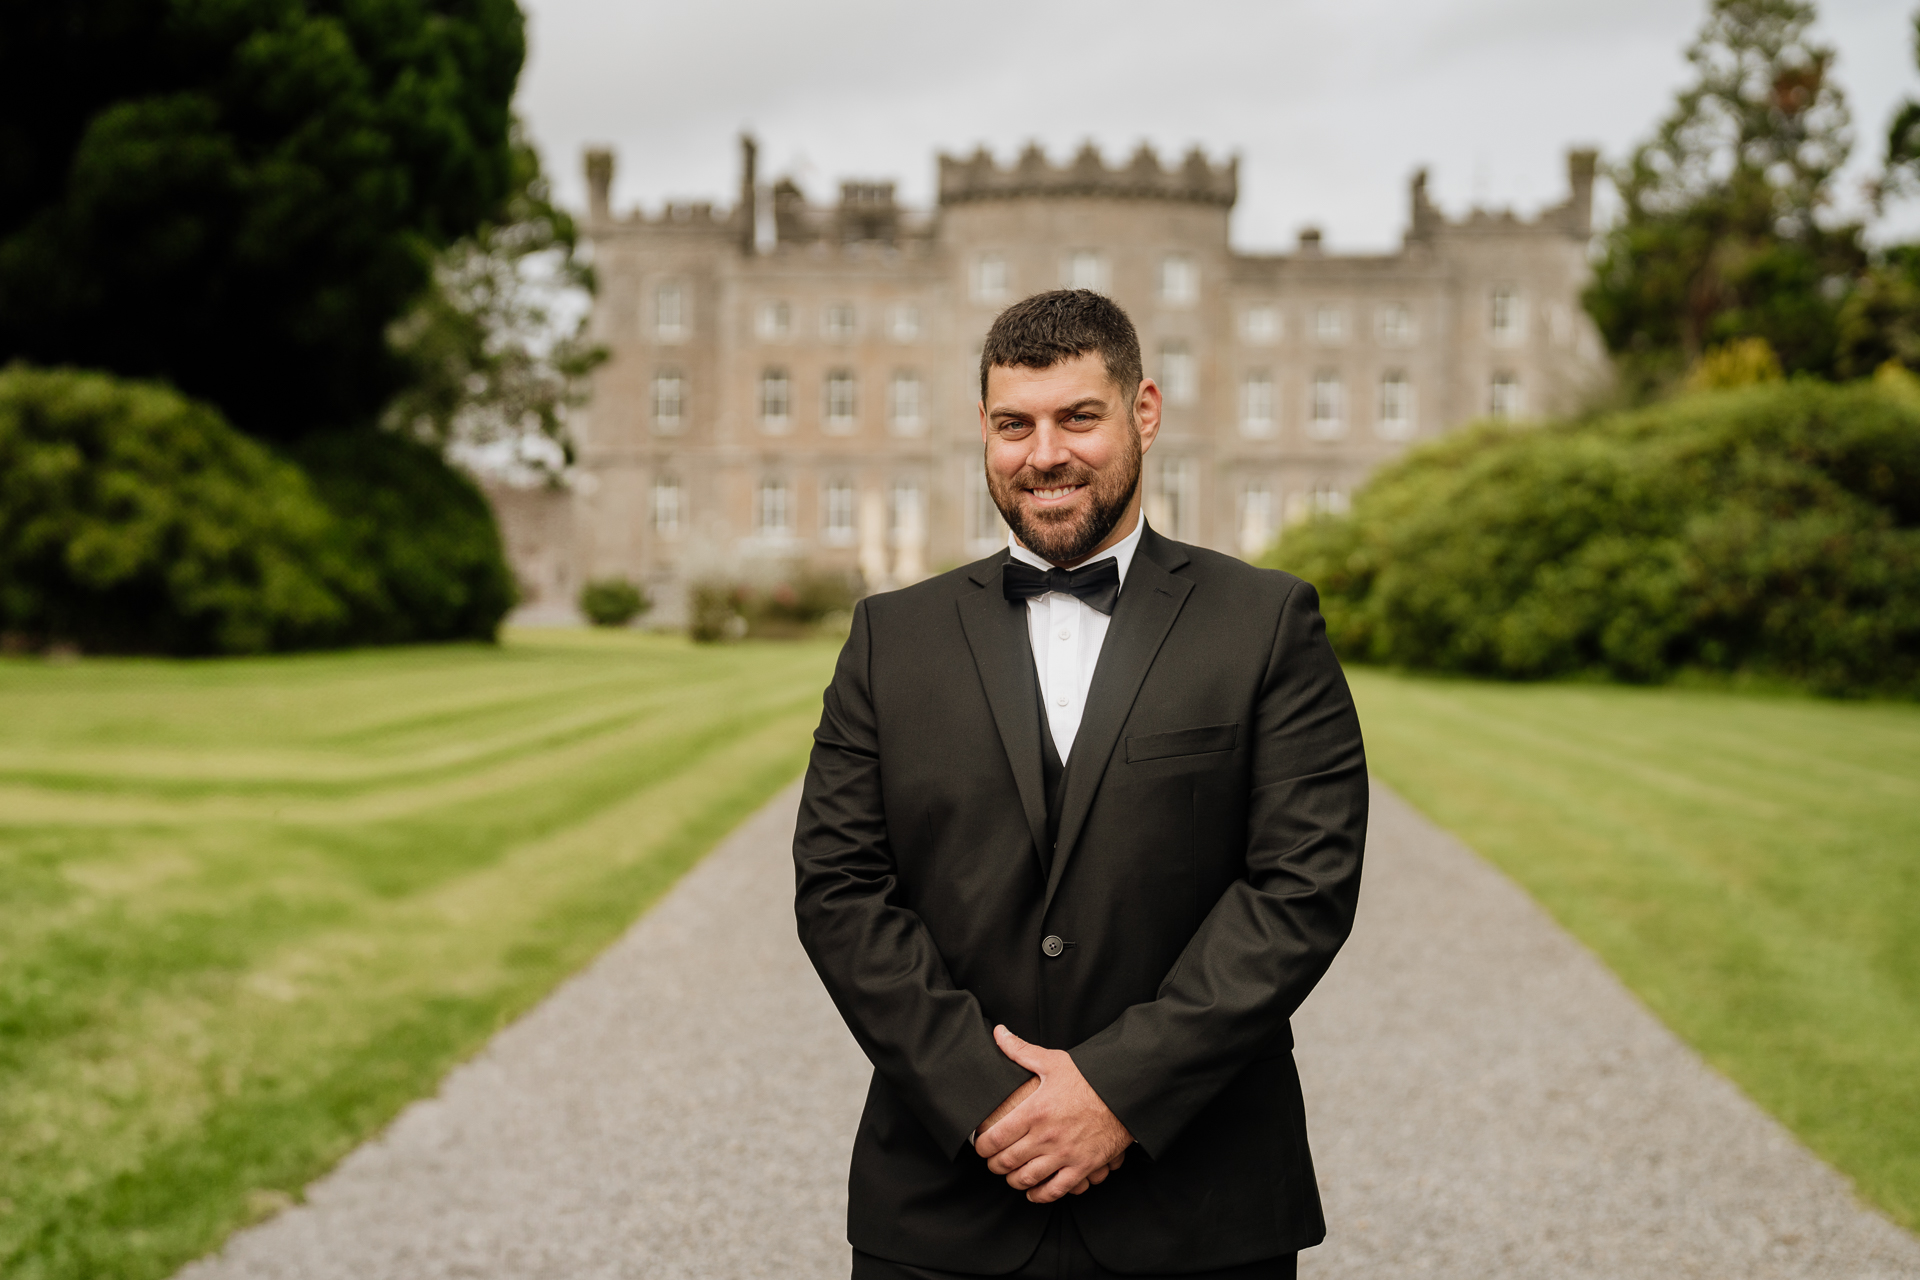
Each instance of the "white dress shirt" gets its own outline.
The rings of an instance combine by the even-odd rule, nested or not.
[[[1087,696],[1111,618],[1090,607],[1069,593],[1050,592],[1027,600],[1030,643],[1051,733],[1062,763],[1067,762],[1081,722]],[[1144,513],[1137,517],[1133,530],[1121,541],[1090,558],[1087,564],[1115,556],[1122,589],[1145,525]],[[1010,551],[1013,558],[1043,570],[1057,567],[1028,550],[1010,534]]]

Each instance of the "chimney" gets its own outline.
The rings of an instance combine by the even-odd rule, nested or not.
[[[1568,231],[1583,238],[1591,234],[1593,189],[1597,170],[1597,151],[1590,148],[1570,149],[1567,155],[1568,175],[1570,193],[1567,205]]]
[[[1302,228],[1299,233],[1298,252],[1303,256],[1318,256],[1322,250],[1322,231],[1316,226],[1308,226]]]
[[[755,253],[758,222],[757,191],[757,143],[751,134],[742,133],[740,137],[742,172],[739,205],[743,251],[749,254]]]
[[[589,222],[603,222],[610,219],[610,189],[614,165],[614,157],[611,149],[589,148],[584,153],[584,164],[589,190]]]

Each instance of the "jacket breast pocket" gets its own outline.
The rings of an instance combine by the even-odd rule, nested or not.
[[[1233,750],[1237,744],[1239,722],[1234,722],[1128,737],[1126,741],[1126,759],[1130,764]]]

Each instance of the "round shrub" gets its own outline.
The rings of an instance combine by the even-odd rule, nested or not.
[[[350,598],[371,588],[369,576],[341,553],[330,513],[298,469],[232,428],[213,410],[158,384],[123,381],[96,373],[39,370],[17,365],[0,372],[0,629],[29,644],[69,643],[91,650],[188,654],[256,652],[325,643],[341,635],[351,619]]]
[[[303,441],[293,454],[336,519],[336,537],[343,554],[366,571],[354,596],[347,634],[352,643],[380,644],[457,640],[492,640],[517,596],[492,510],[476,484],[446,462],[436,448],[385,430],[332,432]]]
[[[1549,426],[1481,425],[1439,441],[1382,470],[1356,498],[1351,513],[1289,530],[1267,560],[1317,584],[1332,641],[1348,657],[1443,671],[1532,678],[1594,673],[1632,681],[1658,681],[1688,668],[1785,678],[1827,693],[1920,692],[1920,394],[1897,380],[1841,386],[1805,381],[1691,395],[1638,411]]]
[[[591,624],[602,627],[623,627],[650,608],[651,601],[640,588],[625,578],[606,578],[588,582],[581,592],[578,606]]]

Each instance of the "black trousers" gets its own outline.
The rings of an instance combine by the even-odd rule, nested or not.
[[[1002,1280],[1294,1280],[1298,1255],[1291,1254],[1232,1267],[1174,1277],[1144,1276],[1122,1276],[1101,1266],[1085,1246],[1070,1211],[1056,1209],[1036,1251],[1026,1264],[1009,1274]],[[969,1274],[923,1268],[889,1261],[855,1250],[852,1256],[851,1280],[978,1280]]]

